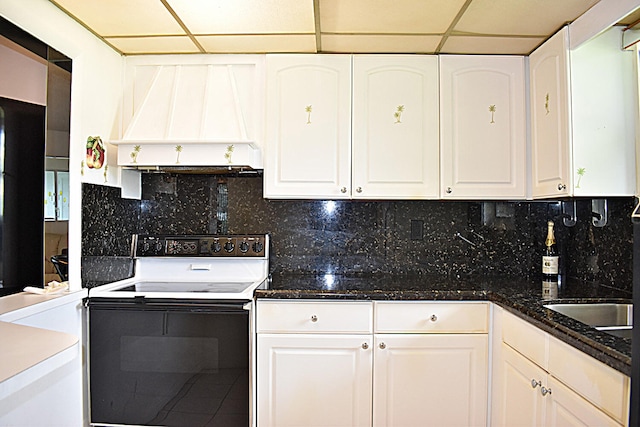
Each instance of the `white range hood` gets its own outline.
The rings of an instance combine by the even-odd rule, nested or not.
[[[263,106],[263,57],[255,55],[193,55],[186,62],[184,56],[178,58],[174,56],[132,57],[126,59],[125,88],[123,107],[123,123],[126,129],[121,140],[109,141],[118,147],[118,166],[143,168],[169,166],[176,168],[194,166],[223,166],[262,169],[261,141]]]

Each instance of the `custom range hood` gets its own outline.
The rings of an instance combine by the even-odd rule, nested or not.
[[[164,170],[206,173],[209,169],[215,171],[227,169],[240,170],[262,169],[262,155],[259,142],[262,128],[263,101],[262,60],[259,56],[248,55],[218,56],[214,57],[195,55],[188,64],[180,57],[180,64],[175,64],[175,57],[135,57],[127,59],[125,71],[125,86],[123,104],[123,126],[126,130],[121,140],[110,142],[118,147],[118,165],[130,168]]]

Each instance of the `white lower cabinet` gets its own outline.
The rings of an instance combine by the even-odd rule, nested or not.
[[[488,303],[396,302],[345,302],[283,301],[257,301],[257,418],[259,427],[274,426],[481,426],[486,425],[488,354]]]
[[[578,394],[550,375],[547,381],[547,389],[551,391],[546,395],[550,398],[546,402],[545,425],[550,427],[571,426],[619,426],[621,425],[609,417],[602,411],[587,401]]]
[[[494,353],[492,411],[492,426],[618,426],[627,425],[629,381],[628,377],[550,336],[527,322],[507,313],[494,312],[494,322],[500,315],[502,342]]]
[[[508,426],[616,426],[620,425],[578,394],[507,345],[503,343],[503,370],[499,382],[500,394],[494,397],[494,409],[498,421],[493,425]]]
[[[83,391],[83,374],[85,367],[83,333],[84,310],[82,300],[86,295],[86,290],[55,297],[43,297],[27,294],[23,297],[18,294],[7,298],[28,301],[43,299],[39,304],[27,305],[20,309],[0,314],[0,321],[37,329],[44,342],[33,342],[27,345],[35,354],[46,353],[52,339],[61,339],[59,334],[54,338],[47,338],[46,332],[61,332],[73,338],[77,337],[77,343],[47,358],[0,383],[0,426],[79,426],[88,425],[86,395]],[[7,362],[16,358],[15,350],[7,343],[3,343]],[[28,330],[21,333],[29,334]]]
[[[258,334],[258,426],[371,426],[371,388],[372,356],[370,335],[337,335],[319,334],[315,335],[273,334]]]
[[[543,397],[538,386],[546,379],[547,373],[539,367],[506,345],[502,343],[502,353],[503,357],[501,374],[497,382],[499,393],[493,397],[494,425],[532,427],[543,425]]]
[[[373,397],[373,426],[486,426],[487,386],[487,335],[422,334],[418,335],[400,334],[376,334],[375,342]]]
[[[297,427],[308,426],[326,427],[331,426],[371,426],[371,394],[373,357],[372,348],[372,328],[373,306],[371,302],[268,301],[258,300],[257,305],[257,423],[258,427],[277,426]]]

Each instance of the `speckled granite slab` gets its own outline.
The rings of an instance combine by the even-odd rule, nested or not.
[[[631,340],[608,334],[546,308],[542,305],[554,302],[631,302],[631,295],[626,292],[592,283],[573,281],[563,284],[556,300],[543,300],[542,295],[542,283],[520,278],[490,277],[456,278],[422,275],[387,275],[383,274],[354,276],[322,275],[282,275],[272,275],[269,288],[256,291],[256,298],[358,300],[484,300],[496,303],[552,335],[627,375],[631,373]]]

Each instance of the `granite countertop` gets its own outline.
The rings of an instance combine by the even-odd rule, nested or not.
[[[268,289],[256,289],[256,298],[359,300],[478,300],[494,302],[545,331],[626,375],[631,375],[631,339],[612,336],[542,306],[554,302],[632,302],[629,293],[597,284],[571,280],[561,285],[557,299],[543,301],[541,281],[511,277],[488,277],[456,278],[422,275],[410,276],[378,274],[358,276],[273,274]]]

